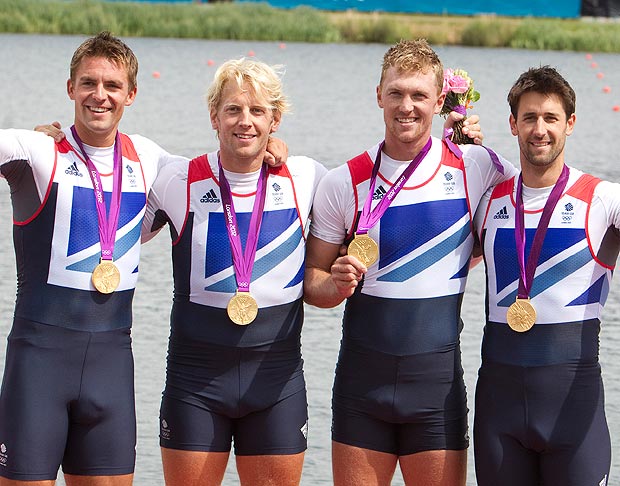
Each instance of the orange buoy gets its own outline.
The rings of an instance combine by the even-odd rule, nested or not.
[[[611,88],[608,86],[604,86],[602,90],[605,93],[609,93],[611,92]]]
[[[160,72],[156,71],[155,70],[152,74],[152,77],[156,79],[160,78]]]

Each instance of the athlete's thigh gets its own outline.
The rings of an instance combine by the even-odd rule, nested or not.
[[[56,476],[64,454],[69,424],[68,404],[79,392],[82,356],[81,335],[53,326],[47,326],[16,319],[8,341],[5,371],[0,399],[0,463],[0,475],[10,479],[26,481],[53,480]]]
[[[66,486],[132,486],[133,482],[133,474],[109,476],[77,476],[64,474]]]
[[[160,413],[160,447],[168,449],[208,452],[222,452],[228,454],[231,447],[234,426],[232,425],[235,420],[211,411],[203,404],[188,402],[165,395],[162,398]]]
[[[340,353],[333,389],[332,408],[332,440],[338,443],[395,455],[399,455],[396,432],[398,426],[388,421],[392,418],[394,409],[395,371],[397,364],[395,359],[362,349],[355,349],[343,346]],[[359,373],[362,368],[365,373]]]
[[[407,486],[465,486],[466,482],[467,462],[467,450],[436,450],[434,451],[426,451],[399,457],[399,462],[403,477]]]
[[[567,422],[556,416],[555,421],[564,423],[556,423],[557,436],[552,434],[550,452],[541,456],[541,473],[543,486],[552,486],[559,483],[565,486],[579,486],[588,484],[599,485],[606,485],[611,465],[611,444],[609,431],[604,411],[604,402],[601,396],[597,409],[593,413],[590,406],[586,406],[588,413],[579,413],[581,406],[577,405],[574,413],[565,418]],[[578,400],[585,403],[589,398],[585,396]]]
[[[398,445],[397,434],[398,424],[392,424],[357,409],[342,402],[334,400],[332,407],[332,440],[337,443],[394,455],[398,456]]]
[[[396,452],[399,456],[407,456],[426,451],[450,450],[459,452],[469,447],[467,400],[459,354],[456,349],[450,352],[425,354],[401,357],[399,361],[399,371],[394,402],[394,410],[395,420],[399,425],[397,429],[397,438],[398,448]]]
[[[210,452],[179,450],[162,448],[162,461],[166,486],[220,486],[225,473],[229,455],[229,452]]]
[[[82,386],[78,402],[72,406],[72,417],[63,466],[63,471],[68,474],[80,476],[116,476],[129,475],[134,472],[136,439],[136,431],[133,359],[129,329],[106,332],[93,333],[84,364]]]
[[[236,456],[236,463],[241,486],[296,486],[300,483],[303,466],[304,456],[304,452],[294,454],[278,455]]]
[[[498,373],[495,369],[484,369],[480,370],[476,389],[474,423],[474,446],[475,468],[478,486],[511,486],[538,485],[539,467],[538,454],[526,448],[522,445],[528,435],[525,421],[526,413],[520,392],[519,379],[507,374]]]
[[[235,455],[240,456],[273,455],[286,455],[297,454],[305,451],[307,447],[308,419],[306,391],[305,388],[277,402],[268,408],[250,413],[236,420],[233,433],[234,437]]]
[[[367,449],[332,441],[332,465],[334,486],[389,486],[392,480],[398,459],[397,455]]]
[[[25,483],[23,482],[25,481],[7,479],[7,478],[0,477],[0,486],[26,486],[24,485],[31,486],[55,486],[55,480],[37,481],[32,481]]]

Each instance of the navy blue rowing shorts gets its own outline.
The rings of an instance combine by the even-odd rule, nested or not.
[[[420,354],[411,356],[396,356],[343,344],[337,366],[332,405],[333,410],[332,439],[337,442],[363,448],[402,456],[430,450],[462,450],[468,448],[468,409],[459,348],[439,353]]]
[[[606,485],[611,463],[610,437],[604,411],[604,396],[599,363],[526,367],[487,363],[480,369],[476,392],[476,405],[474,421],[474,444],[476,475],[479,486],[520,486],[532,484],[538,486],[563,486]]]
[[[55,479],[60,465],[65,473],[75,475],[119,475],[130,474],[134,472],[136,438],[133,369],[130,329],[101,332],[85,332],[41,324],[16,318],[9,336],[4,376],[0,398],[0,475],[13,480],[31,481]]]
[[[232,347],[193,342],[178,343],[172,336],[169,349],[166,387],[163,394],[160,416],[160,445],[165,448],[194,451],[228,452],[234,440],[235,455],[278,455],[295,454],[305,451],[307,446],[307,400],[299,346],[286,343],[250,348]]]

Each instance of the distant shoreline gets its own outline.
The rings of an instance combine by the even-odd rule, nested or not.
[[[329,12],[306,7],[290,9],[277,9],[261,3],[156,3],[106,2],[98,0],[0,0],[0,33],[17,33],[76,34],[91,35],[105,29],[121,37],[137,37],[192,38],[230,40],[252,40],[325,43],[374,43],[391,44],[403,38],[425,37],[433,45],[450,45],[600,52],[620,52],[620,21],[616,19],[569,19],[523,18],[488,16],[457,16],[401,14],[351,11]]]

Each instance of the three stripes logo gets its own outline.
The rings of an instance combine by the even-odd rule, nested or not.
[[[497,212],[493,217],[493,219],[509,219],[509,217],[506,206],[505,206]]]
[[[204,194],[200,200],[201,203],[220,203],[220,200],[213,189],[211,189],[211,190]]]
[[[65,174],[72,175],[80,177],[83,177],[83,175],[79,170],[75,161],[70,166],[66,168],[65,173]]]
[[[385,189],[380,185],[375,191],[372,198],[374,200],[381,200],[384,196],[386,193]]]

